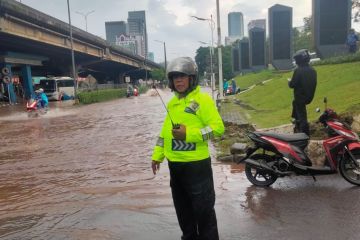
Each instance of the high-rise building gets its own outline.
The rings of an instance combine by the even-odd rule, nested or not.
[[[152,52],[148,52],[148,57],[147,58],[152,61],[154,62],[154,53]]]
[[[132,36],[141,36],[142,40],[141,44],[142,48],[141,55],[139,52],[139,55],[143,56],[147,56],[148,48],[148,40],[147,35],[146,20],[145,11],[131,11],[129,12],[128,13],[128,25],[129,35]]]
[[[228,15],[228,36],[226,42],[227,46],[228,45],[234,42],[243,38],[244,36],[244,27],[243,14],[240,12],[230,12]]]
[[[127,25],[125,21],[112,21],[108,22],[105,22],[106,38],[107,41],[113,44],[117,44],[116,43],[117,38],[121,35],[127,35],[128,30],[127,29]]]
[[[338,56],[342,55],[346,53],[346,49],[344,46],[345,39],[346,39],[349,28],[351,28],[351,20],[352,2],[354,1],[348,0],[312,0],[312,12],[313,26],[312,30],[314,43],[317,55],[322,58],[326,58],[334,56]]]

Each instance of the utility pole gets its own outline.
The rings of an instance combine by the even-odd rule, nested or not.
[[[74,53],[73,42],[72,29],[71,20],[70,11],[70,7],[69,0],[67,0],[68,13],[69,23],[70,38],[71,48],[72,67],[72,72],[74,80],[74,96],[75,100],[77,96],[77,77],[75,69],[75,64]]]
[[[165,75],[165,79],[166,77],[167,63],[166,48],[166,43],[163,41],[157,40],[153,40],[160,43],[163,43],[164,55],[164,61]]]
[[[222,60],[222,56],[221,41],[221,37],[220,18],[220,13],[219,4],[219,0],[216,0],[217,16],[217,24],[218,42],[218,59],[219,77],[219,91],[220,99],[223,99],[223,77]]]

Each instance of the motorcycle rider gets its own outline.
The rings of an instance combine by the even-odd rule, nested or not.
[[[154,175],[159,170],[160,164],[167,157],[170,174],[170,183],[173,201],[181,231],[182,229],[182,240],[197,239],[219,239],[216,215],[214,207],[215,203],[215,194],[210,156],[208,146],[208,140],[213,136],[221,136],[224,131],[224,126],[221,118],[211,97],[206,93],[200,92],[200,88],[198,85],[198,69],[196,64],[190,57],[180,57],[172,61],[168,66],[167,73],[170,89],[176,93],[167,105],[168,112],[152,155],[152,168]],[[178,126],[173,125],[173,121],[179,124]]]
[[[36,100],[38,100],[40,104],[41,108],[47,108],[48,106],[48,99],[45,93],[44,92],[43,88],[40,88],[35,91],[36,96]]]
[[[314,97],[315,92],[317,83],[317,73],[315,69],[309,64],[310,60],[310,55],[307,49],[303,49],[296,52],[293,57],[297,65],[297,67],[294,71],[293,75],[291,79],[288,83],[289,87],[294,89],[294,99],[292,103],[293,108],[292,113],[292,117],[295,121],[295,125],[294,132],[303,132],[309,136],[310,134],[309,125],[307,119],[307,114],[306,105],[310,104]]]

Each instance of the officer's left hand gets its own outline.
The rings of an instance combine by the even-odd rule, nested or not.
[[[178,140],[186,140],[186,126],[181,124],[180,123],[180,127],[176,129],[172,129],[172,133],[174,138]]]

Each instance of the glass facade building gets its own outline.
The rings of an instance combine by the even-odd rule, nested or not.
[[[240,12],[230,12],[228,15],[228,36],[231,38],[236,38],[241,39],[243,36],[244,38],[244,27],[243,14]]]
[[[116,39],[121,35],[127,35],[127,25],[125,21],[111,21],[109,22],[105,22],[106,38],[107,41],[113,44],[116,44]]]

